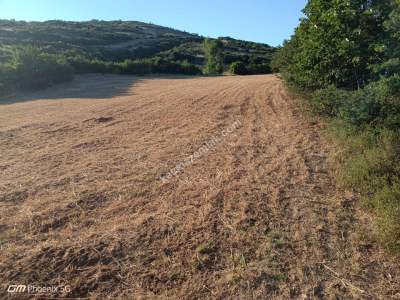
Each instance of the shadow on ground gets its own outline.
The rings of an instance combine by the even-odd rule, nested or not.
[[[18,92],[12,96],[0,98],[0,105],[39,100],[75,99],[109,99],[116,97],[127,96],[134,95],[134,85],[144,80],[169,79],[191,79],[195,76],[177,75],[152,75],[140,77],[136,76],[126,75],[100,74],[87,74],[83,75],[76,75],[73,81],[66,83],[58,84],[43,90],[37,91]]]
[[[70,82],[55,85],[44,90],[29,92],[19,92],[11,97],[0,99],[0,104],[10,104],[37,100],[62,99],[107,99],[115,97],[134,95],[133,87],[141,78],[134,76],[129,76],[113,75],[109,74],[105,75],[97,74],[90,74],[88,75],[81,75],[75,76],[74,80]]]

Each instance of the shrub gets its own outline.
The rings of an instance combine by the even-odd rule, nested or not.
[[[233,62],[230,66],[230,73],[237,75],[244,75],[248,74],[248,71],[245,64],[243,62],[237,61],[235,62]]]
[[[249,74],[270,74],[272,71],[271,67],[269,63],[252,63],[247,67]]]
[[[190,75],[196,75],[201,74],[201,69],[195,65],[194,64],[190,64],[188,61],[184,61],[180,63],[180,73]]]
[[[201,73],[200,69],[194,65],[189,63],[186,61],[182,62],[178,62],[170,61],[159,58],[154,59],[136,60],[127,60],[123,62],[116,65],[119,73],[123,74],[142,75],[154,73],[179,74],[195,75]]]
[[[400,127],[400,103],[399,99],[400,83],[400,77],[396,75],[388,78],[384,78],[376,82],[371,83],[363,89],[349,93],[348,100],[341,103],[340,116],[348,122],[357,126],[361,126],[367,124],[379,124],[385,127],[394,129]]]
[[[241,61],[237,61],[237,62],[232,63],[230,67],[230,71],[232,74],[241,75],[250,75],[250,74],[254,75],[259,74],[270,74],[272,71],[270,64],[266,63],[259,63],[261,64],[254,63],[247,65]]]
[[[341,150],[335,157],[336,178],[341,186],[359,191],[364,196],[364,203],[375,217],[374,221],[377,231],[377,238],[389,249],[395,251],[400,251],[400,182],[399,178],[400,172],[400,132],[386,129],[379,129],[369,126],[361,129],[342,120],[337,119],[330,125],[330,131],[334,133],[338,146]]]
[[[342,161],[344,168],[339,177],[340,181],[346,186],[367,192],[376,192],[379,188],[392,181],[397,175],[397,166],[393,162],[398,155],[397,150],[396,134],[386,130],[380,131],[370,128],[356,131],[356,135],[350,135],[345,146],[348,149]]]
[[[107,62],[96,59],[91,60],[91,59],[80,56],[75,56],[77,57],[72,57],[68,58],[68,60],[69,64],[73,67],[76,72],[81,74],[86,73],[112,73],[116,72],[115,68],[115,64],[110,62]]]
[[[342,186],[360,191],[364,197],[364,204],[375,217],[374,222],[377,232],[377,237],[388,250],[400,252],[400,184],[399,180],[400,168],[400,134],[395,132],[386,130],[379,131],[369,128],[370,129],[355,130],[344,139],[341,146],[344,151],[340,154],[340,159],[337,160],[338,166],[337,174],[338,181]]]
[[[152,65],[151,61],[147,60],[126,60],[123,62],[118,64],[119,68],[119,73],[123,74],[143,75],[152,73]]]
[[[330,86],[326,89],[316,90],[310,98],[310,106],[313,112],[321,115],[329,117],[333,117],[337,116],[342,105],[346,102],[349,97],[349,93],[345,91],[336,89],[334,86]]]
[[[397,182],[392,186],[385,185],[381,190],[374,195],[371,202],[377,214],[377,219],[375,222],[377,226],[379,237],[381,241],[386,247],[392,251],[396,252],[400,252],[400,183]]]
[[[15,74],[15,70],[8,64],[0,64],[0,96],[8,94],[12,89],[16,81]]]
[[[15,50],[11,65],[15,72],[16,85],[23,89],[38,89],[45,88],[53,84],[62,82],[72,80],[74,73],[72,67],[67,64],[64,58],[60,56],[42,53],[39,49],[31,47]]]

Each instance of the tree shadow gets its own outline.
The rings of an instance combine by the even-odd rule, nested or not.
[[[0,99],[0,105],[40,100],[76,99],[109,99],[116,97],[134,95],[134,84],[141,80],[141,78],[136,76],[105,74],[89,74],[85,75],[76,75],[73,81],[66,83],[58,84],[43,90],[37,91],[18,92],[14,95]]]

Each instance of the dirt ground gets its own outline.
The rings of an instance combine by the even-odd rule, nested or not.
[[[33,295],[6,293],[10,284],[49,286],[71,286],[71,291],[60,291],[46,296],[56,297],[160,299],[400,299],[400,261],[386,254],[369,237],[369,219],[360,212],[357,197],[349,192],[338,190],[328,172],[327,159],[329,147],[320,135],[319,125],[305,119],[285,92],[282,82],[275,76],[234,76],[198,78],[183,77],[143,78],[102,75],[88,75],[41,92],[22,95],[0,106],[0,298],[27,298]]]

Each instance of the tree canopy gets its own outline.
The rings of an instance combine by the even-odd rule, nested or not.
[[[285,43],[274,65],[279,65],[281,70],[288,74],[288,79],[300,86],[307,88],[315,88],[324,87],[332,84],[338,87],[354,88],[365,85],[373,75],[371,66],[381,63],[386,54],[386,43],[388,36],[388,31],[383,30],[385,22],[389,20],[394,4],[393,0],[333,0],[329,1],[323,0],[310,0],[304,10],[304,16],[291,39]],[[392,23],[387,23],[388,27],[396,29]]]
[[[222,43],[220,40],[216,39],[210,39],[208,38],[204,40],[204,47],[205,57],[206,61],[204,67],[204,73],[207,74],[213,75],[222,73],[224,64],[223,61]]]

